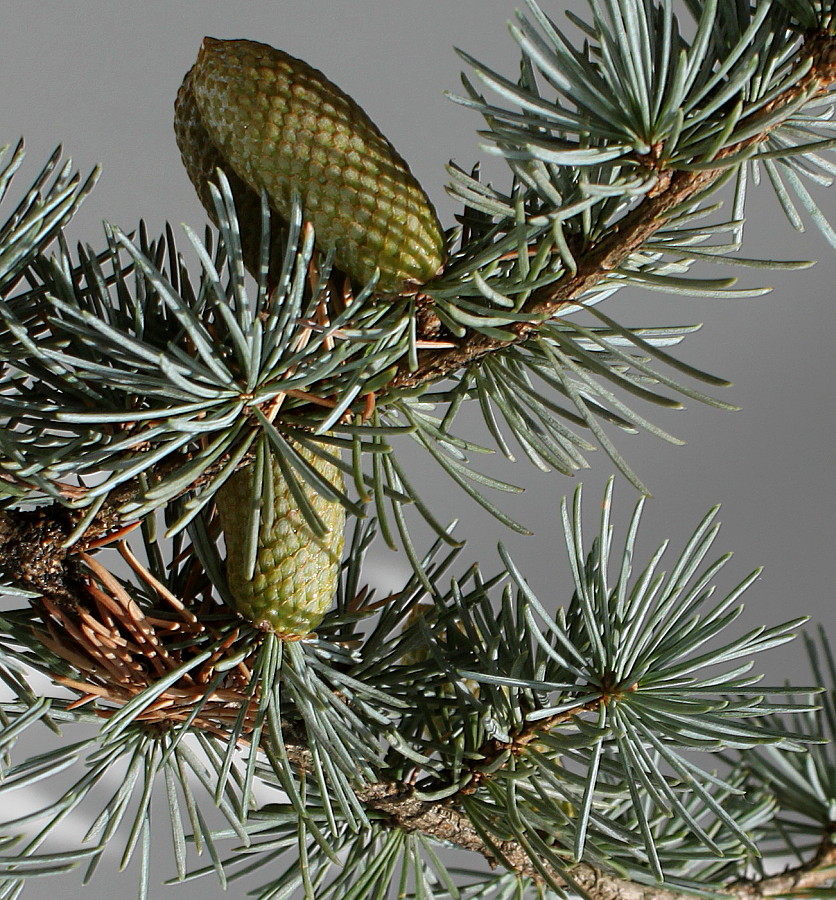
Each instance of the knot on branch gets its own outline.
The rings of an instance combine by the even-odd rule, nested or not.
[[[816,31],[808,34],[805,40],[805,46],[812,61],[815,76],[829,84],[836,80],[836,39],[833,34],[822,31]]]
[[[71,512],[56,505],[40,509],[10,512],[0,511],[0,558],[3,562],[3,571],[18,584],[61,601],[72,601],[83,582],[78,561],[73,558],[73,548],[64,546],[73,526]]]

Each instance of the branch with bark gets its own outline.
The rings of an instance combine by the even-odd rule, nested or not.
[[[22,643],[34,637],[52,654],[80,673],[79,677],[56,676],[55,681],[79,695],[65,710],[105,700],[107,710],[96,708],[102,719],[133,703],[159,681],[171,681],[135,718],[143,727],[163,730],[185,724],[206,735],[231,741],[221,769],[227,778],[235,746],[268,749],[285,759],[297,775],[315,774],[323,785],[327,780],[311,719],[280,719],[278,731],[270,734],[265,698],[273,688],[263,673],[280,671],[264,662],[267,646],[292,656],[294,640],[309,635],[264,635],[250,628],[246,644],[237,643],[246,626],[226,607],[219,613],[212,591],[223,579],[207,587],[205,560],[220,564],[205,547],[193,556],[184,596],[177,596],[121,546],[121,552],[146,591],[163,601],[147,616],[124,585],[88,554],[119,539],[138,523],[123,511],[155,485],[187,465],[198,451],[193,448],[173,452],[139,476],[115,486],[92,514],[57,502],[32,509],[0,508],[0,567],[15,583],[40,595],[31,601],[32,623],[17,611],[10,630]],[[824,31],[806,35],[794,66],[807,72],[758,111],[765,124],[754,136],[725,147],[714,158],[692,170],[666,168],[653,153],[639,162],[655,173],[657,183],[594,243],[577,240],[569,249],[577,265],[554,282],[531,291],[502,340],[471,327],[458,337],[446,331],[427,294],[396,299],[417,304],[417,365],[401,355],[389,381],[347,407],[359,429],[369,421],[376,401],[381,407],[480,363],[492,354],[537,338],[541,327],[581,300],[639,252],[672,218],[725,177],[730,168],[755,153],[782,122],[779,110],[797,111],[800,104],[828,94],[836,80],[836,37]],[[509,761],[565,726],[589,720],[640,686],[634,679],[618,683],[609,668],[598,682],[578,676],[567,688],[578,704],[516,724],[508,733],[476,743],[459,771],[461,787],[429,801],[408,777],[393,779],[392,770],[364,759],[368,781],[351,774],[338,786],[386,827],[464,849],[542,886],[556,884],[598,900],[682,900],[689,894],[660,883],[634,881],[566,855],[566,866],[560,869],[534,855],[523,839],[488,839],[466,812],[467,796],[509,771]],[[818,849],[807,861],[776,875],[728,881],[723,889],[727,897],[749,900],[810,892],[832,882],[836,865],[833,824],[825,828]],[[346,699],[357,687],[340,656],[333,680],[293,685],[312,710],[332,705],[340,727],[360,710],[360,701]],[[366,606],[364,591],[341,598],[343,622],[326,652],[336,656],[363,643],[351,625],[386,606],[385,601]],[[294,388],[254,410],[245,427],[272,429],[284,397],[309,396]],[[179,498],[208,484],[237,457],[227,450],[179,489]],[[195,614],[201,578],[211,626]],[[238,470],[259,460],[258,451],[250,450],[236,458]],[[207,517],[204,536],[209,544],[218,540],[217,523]],[[310,326],[304,341],[331,324],[326,318]],[[588,556],[587,569],[596,577],[601,558]],[[24,476],[3,475],[16,487],[28,487]],[[430,726],[411,735],[420,746]],[[377,700],[386,692],[373,685],[368,696]],[[582,578],[583,560],[576,558],[576,582]],[[735,680],[729,694],[751,686]],[[585,596],[587,618],[594,620],[591,600]],[[316,678],[328,667],[316,658]],[[332,353],[335,345],[330,335],[324,352]],[[326,773],[337,777],[339,760]],[[777,645],[785,636],[768,635]],[[554,632],[567,625],[554,620]],[[598,785],[589,781],[590,798]]]
[[[586,294],[651,238],[668,220],[669,216],[727,173],[725,166],[694,171],[661,171],[658,188],[643,199],[597,243],[577,250],[577,271],[531,294],[522,311],[546,321]],[[0,559],[8,560],[8,571],[16,573],[30,589],[68,595],[72,581],[72,550],[62,545],[81,519],[82,514],[55,504],[39,509],[36,515],[15,510],[0,510]],[[508,341],[498,341],[472,330],[447,350],[420,350],[417,369],[410,370],[405,361],[385,391],[394,395],[400,390],[413,390],[438,381],[509,345]],[[802,78],[765,106],[761,114],[765,118],[781,108],[793,108],[801,98],[813,98],[828,93],[836,80],[836,38],[826,33],[813,33],[804,40],[798,55],[798,61],[810,60],[809,70]],[[141,480],[136,479],[119,486],[110,495],[79,538],[76,547],[83,551],[122,524],[119,509],[142,494]],[[739,156],[757,148],[781,123],[774,120],[759,134],[718,154],[718,160]],[[146,476],[151,482],[186,462],[190,456],[187,451],[162,462]],[[527,341],[537,334],[538,322],[522,321],[507,327],[517,334],[517,343]],[[183,491],[197,489],[223,467],[223,457]],[[432,316],[426,317],[420,339],[437,337],[438,322]],[[250,460],[246,456],[239,465],[245,466]]]

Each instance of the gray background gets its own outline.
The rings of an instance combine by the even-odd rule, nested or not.
[[[466,167],[485,155],[478,148],[479,117],[445,100],[442,90],[459,88],[460,61],[451,47],[459,46],[513,77],[518,55],[504,24],[513,14],[515,0],[402,0],[199,2],[0,2],[0,145],[25,135],[29,156],[18,191],[60,141],[83,171],[102,162],[105,175],[71,228],[71,237],[100,246],[103,218],[131,230],[142,217],[156,234],[166,221],[201,225],[206,218],[182,170],[171,127],[173,96],[204,35],[253,38],[271,43],[311,62],[357,99],[409,162],[450,226],[455,207],[444,191],[448,158]],[[776,290],[763,298],[726,301],[621,293],[605,309],[629,325],[706,323],[678,352],[684,358],[736,383],[721,395],[743,409],[726,413],[691,403],[685,412],[641,410],[688,443],[678,448],[648,436],[615,435],[618,444],[655,496],[646,509],[643,546],[647,551],[669,536],[678,547],[709,506],[721,501],[723,526],[716,552],[736,551],[722,584],[728,588],[761,563],[766,571],[748,594],[744,625],[752,627],[806,614],[832,628],[834,588],[830,570],[834,548],[833,405],[836,262],[832,250],[813,227],[800,236],[790,228],[766,188],[750,200],[748,255],[820,259],[817,267],[797,273],[742,271],[742,284],[770,283]],[[496,567],[496,542],[502,540],[529,574],[540,598],[555,604],[565,598],[571,582],[559,537],[559,498],[575,489],[575,480],[499,460],[488,469],[528,488],[523,497],[509,498],[506,507],[537,533],[528,539],[509,532],[486,515],[415,453],[411,467],[441,520],[461,519],[460,534],[470,541],[462,560],[479,559],[489,573]],[[757,664],[773,680],[809,681],[800,644],[774,651]],[[591,532],[610,463],[600,450],[583,476]],[[408,567],[403,558],[384,549],[374,554],[372,576],[382,587],[396,586]],[[88,897],[134,895],[130,875],[115,883],[105,875],[92,883]],[[619,479],[615,502],[622,521],[636,499],[631,486]],[[179,893],[221,896],[218,885],[208,879]],[[34,884],[29,897],[54,896],[57,884]],[[176,889],[152,888],[152,897],[176,895]],[[832,194],[825,195],[824,208],[836,212]],[[562,2],[545,2],[546,9],[557,13]],[[474,436],[482,434],[474,416]]]

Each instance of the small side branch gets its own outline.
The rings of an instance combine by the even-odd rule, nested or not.
[[[701,193],[727,171],[724,167],[694,171],[662,172],[661,189],[650,193],[597,243],[583,249],[577,256],[578,270],[532,293],[522,310],[525,314],[539,316],[543,322],[583,296],[645,244],[669,219],[673,211]],[[495,340],[477,331],[469,331],[452,350],[426,350],[419,353],[417,369],[410,371],[404,366],[389,387],[390,390],[414,388],[443,378],[512,343],[521,343],[536,334],[539,326],[537,322],[524,321],[502,326],[517,336],[513,342]],[[815,33],[808,36],[799,50],[799,60],[812,59],[810,70],[795,84],[766,104],[759,114],[766,118],[782,107],[789,108],[803,96],[815,97],[828,93],[836,79],[836,37],[823,33]],[[760,133],[740,143],[727,147],[716,156],[719,160],[740,154],[764,141],[781,122],[771,124]]]
[[[416,798],[409,786],[392,782],[383,782],[360,789],[357,796],[370,807],[389,816],[392,825],[408,831],[418,831],[437,840],[451,843],[462,849],[481,854],[493,867],[498,863],[494,852],[484,841],[465,815],[447,802],[432,803]],[[836,880],[836,846],[828,836],[817,855],[809,862],[761,880],[741,879],[726,886],[727,897],[739,900],[764,900],[816,888]],[[573,882],[595,900],[689,900],[691,895],[662,886],[628,881],[583,862],[567,868],[566,877],[558,872],[549,872],[555,882],[565,884],[571,889]],[[496,841],[497,850],[516,873],[542,882],[541,870],[535,866],[521,844],[515,841]]]
[[[587,293],[628,258],[668,221],[673,211],[704,191],[727,170],[720,167],[693,172],[677,171],[660,181],[661,189],[649,194],[599,241],[577,254],[578,271],[532,293],[522,311],[539,319],[503,326],[517,335],[513,342],[498,341],[473,330],[445,349],[421,349],[416,370],[409,370],[406,362],[385,389],[394,392],[415,388],[444,378],[511,343],[520,343],[535,335],[540,324]],[[13,562],[9,571],[28,574],[25,583],[36,590],[53,591],[70,559],[60,541],[37,541],[37,535],[21,517],[26,514],[14,511],[0,511],[0,559],[9,558],[4,548],[4,535],[24,535],[16,543],[27,558],[23,567]],[[836,81],[836,37],[823,33],[808,34],[799,51],[799,60],[811,59],[810,70],[795,84],[777,96],[760,112],[766,118],[782,107],[790,108],[801,98],[825,95]],[[76,545],[83,550],[122,523],[120,509],[142,494],[141,483],[136,479],[115,488]],[[80,513],[69,513],[57,504],[38,512],[46,520],[51,518],[65,537],[72,531],[67,522],[78,523]],[[780,122],[774,121],[760,133],[739,144],[727,147],[717,159],[740,153],[764,141]],[[173,456],[145,475],[151,481],[188,460],[188,454]],[[433,337],[434,315],[421,317],[419,341]],[[185,490],[197,488],[212,473],[208,472]],[[224,457],[213,465],[213,472],[227,463]]]

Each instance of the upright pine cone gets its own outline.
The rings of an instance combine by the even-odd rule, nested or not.
[[[287,219],[294,191],[299,193],[306,217],[313,223],[320,247],[335,247],[335,265],[360,282],[368,281],[379,267],[378,290],[392,293],[427,282],[439,271],[444,259],[444,236],[434,208],[404,161],[359,106],[320,72],[305,62],[262,43],[245,40],[219,40],[207,37],[179,92],[175,108],[175,131],[186,168],[205,206],[212,212],[205,183],[217,166],[240,179],[232,188],[246,186],[253,192],[244,203],[252,206],[264,189],[275,212]]]
[[[301,485],[308,499],[328,529],[328,533],[321,538],[312,533],[292,496],[277,464],[272,461],[273,509],[264,511],[258,540],[255,572],[251,580],[245,576],[245,540],[253,474],[252,464],[236,472],[218,492],[216,499],[227,550],[226,568],[228,583],[238,612],[261,629],[275,632],[285,638],[304,637],[318,625],[333,602],[338,580],[344,542],[345,509],[341,504],[327,500],[306,485]],[[301,455],[331,483],[342,484],[341,470],[308,451],[300,450]]]

